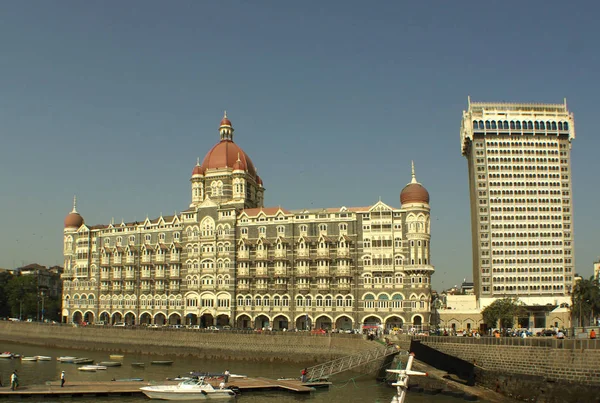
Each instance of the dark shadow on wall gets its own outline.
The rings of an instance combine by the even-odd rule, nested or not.
[[[469,386],[475,386],[475,372],[473,364],[455,357],[441,352],[437,350],[422,344],[419,340],[412,340],[411,342],[410,351],[415,353],[416,359],[436,368],[457,376]]]

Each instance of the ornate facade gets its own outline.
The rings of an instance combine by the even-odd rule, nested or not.
[[[412,181],[401,191],[401,208],[394,208],[380,201],[368,207],[310,209],[291,211],[279,207],[263,208],[265,188],[250,158],[233,140],[233,127],[225,115],[220,126],[220,140],[193,169],[191,180],[191,203],[188,209],[176,215],[130,223],[87,226],[75,206],[66,218],[64,231],[63,322],[125,322],[129,324],[175,324],[248,328],[301,329],[355,329],[363,326],[410,327],[428,326],[430,318],[430,280],[434,269],[430,261],[430,217],[429,194],[416,180],[413,167]]]

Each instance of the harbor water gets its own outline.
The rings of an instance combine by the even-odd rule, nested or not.
[[[190,371],[217,373],[222,373],[227,369],[233,374],[242,374],[255,377],[277,378],[282,377],[299,377],[302,366],[288,363],[215,360],[206,361],[191,357],[174,357],[159,355],[137,354],[123,354],[122,365],[95,372],[85,372],[77,370],[81,365],[60,362],[55,359],[61,356],[87,357],[97,362],[116,360],[109,358],[109,354],[120,354],[99,351],[52,349],[37,346],[8,343],[0,343],[0,351],[8,351],[26,356],[44,355],[52,357],[52,361],[22,361],[18,359],[0,359],[0,375],[5,389],[9,387],[11,373],[17,368],[20,386],[44,384],[48,381],[58,381],[62,370],[66,373],[66,385],[71,381],[109,381],[113,379],[143,378],[145,382],[159,383],[169,378],[188,375]],[[235,402],[244,403],[275,402],[281,403],[294,402],[320,403],[343,402],[369,402],[388,403],[392,399],[395,389],[374,379],[373,374],[362,375],[355,372],[345,372],[332,379],[333,385],[328,389],[321,389],[309,394],[298,394],[276,391],[246,392],[236,398]],[[406,403],[463,403],[463,399],[439,394],[409,393]],[[64,398],[60,400],[101,403],[106,402],[121,402],[128,403],[149,402],[148,397],[140,396],[90,397]],[[173,365],[167,366],[150,364],[154,360],[173,360]],[[2,399],[3,402],[23,402],[21,398],[9,399]],[[135,362],[145,362],[145,367],[131,366]],[[36,402],[36,398],[28,398],[28,402]],[[234,378],[229,384],[235,384]]]

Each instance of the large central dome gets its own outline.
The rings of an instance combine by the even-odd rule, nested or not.
[[[248,156],[238,145],[233,142],[233,127],[225,112],[225,114],[220,124],[219,132],[221,140],[207,153],[203,160],[201,165],[194,168],[193,174],[203,174],[209,169],[221,169],[232,168],[235,170],[240,170],[245,171],[249,174],[256,180],[257,176],[256,170],[251,160]]]
[[[202,162],[201,165],[204,170],[211,169],[216,169],[233,168],[236,162],[240,161],[235,168],[239,168],[246,171],[254,177],[256,177],[256,170],[251,160],[241,148],[231,140],[221,140],[207,153]]]

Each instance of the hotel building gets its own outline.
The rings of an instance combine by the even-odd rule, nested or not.
[[[428,192],[416,179],[413,166],[412,181],[400,192],[401,208],[393,207],[380,201],[370,206],[293,210],[263,206],[265,188],[251,159],[234,141],[231,121],[225,115],[219,127],[220,140],[191,171],[191,202],[186,210],[175,215],[135,222],[91,226],[86,224],[74,205],[64,222],[63,322],[125,322],[129,324],[175,324],[247,328],[304,329],[356,329],[364,326],[405,327],[427,327],[430,320],[430,280],[434,269],[430,260],[430,209]]]
[[[498,298],[517,297],[527,305],[555,305],[569,303],[574,273],[571,161],[570,153],[575,134],[573,114],[568,111],[566,103],[560,104],[528,104],[471,102],[469,98],[468,110],[464,111],[460,132],[462,155],[466,157],[468,165],[472,234],[473,274],[475,293],[482,307]]]

